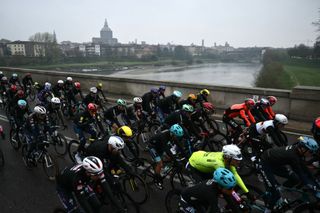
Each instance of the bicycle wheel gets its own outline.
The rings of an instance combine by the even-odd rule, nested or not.
[[[42,157],[42,161],[43,169],[46,175],[49,179],[50,180],[55,180],[55,178],[58,173],[57,163],[55,161],[50,155],[49,153],[44,153]]]
[[[10,132],[10,136],[9,140],[12,147],[16,150],[18,150],[20,148],[21,144],[18,133],[15,129],[11,128]]]
[[[122,150],[121,150],[124,157],[128,162],[132,162],[133,161],[139,157],[139,149],[137,144],[132,140],[127,142],[126,143],[126,144]]]
[[[172,189],[181,189],[195,185],[195,180],[188,174],[184,174],[180,171],[179,170],[174,170],[170,176],[170,182]]]
[[[3,167],[5,163],[4,155],[2,149],[0,149],[0,167]]]
[[[80,143],[78,142],[80,141],[75,140],[71,140],[68,145],[68,153],[70,158],[72,162],[76,162],[75,158],[75,154],[76,154]]]
[[[175,213],[179,212],[179,206],[181,191],[176,189],[174,189],[170,191],[166,194],[165,201],[165,206],[168,213]]]
[[[149,126],[149,132],[152,134],[150,135],[154,135],[157,134],[160,130],[160,124],[156,123],[154,123]]]
[[[67,152],[67,140],[64,135],[63,135],[60,133],[58,133],[56,137],[53,138],[54,142],[54,148],[57,154],[61,156],[64,156]]]
[[[25,165],[28,169],[32,169],[31,168],[36,165],[34,165],[29,162],[27,158],[28,149],[28,145],[27,144],[23,144],[21,148],[21,153],[23,161]]]
[[[130,175],[125,178],[122,183],[123,185],[124,190],[127,194],[129,199],[133,201],[134,203],[138,204],[142,204],[146,202],[149,197],[149,193],[146,185],[144,181],[140,176],[136,175]]]

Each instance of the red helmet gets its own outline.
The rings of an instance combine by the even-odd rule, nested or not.
[[[12,92],[16,92],[17,90],[17,89],[16,85],[12,85],[11,84],[10,89]]]
[[[89,103],[87,107],[89,111],[94,112],[96,112],[97,109],[95,104],[93,103]]]
[[[81,86],[80,82],[75,82],[74,84],[76,89],[80,89],[81,87]]]
[[[318,117],[315,121],[315,126],[318,128],[320,128],[320,117]]]
[[[208,102],[204,102],[203,104],[203,108],[209,111],[213,111],[214,109],[214,107],[212,103]]]
[[[17,95],[19,98],[23,98],[24,96],[24,91],[23,90],[19,90],[17,91]]]
[[[267,98],[271,106],[275,104],[277,102],[277,98],[274,96],[268,96]]]
[[[254,99],[250,98],[246,98],[245,101],[246,106],[250,108],[254,106],[255,104],[255,103]]]
[[[25,75],[30,77],[31,75],[31,73],[25,73],[27,74]]]

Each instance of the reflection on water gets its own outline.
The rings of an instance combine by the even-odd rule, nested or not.
[[[153,67],[151,68],[137,69],[121,71],[114,73],[110,74],[110,76],[154,80],[175,81],[193,83],[201,83],[217,85],[229,85],[238,86],[253,87],[255,78],[262,66],[261,64],[249,63],[217,63],[215,64],[208,64],[197,67],[180,68],[166,67],[157,68]]]

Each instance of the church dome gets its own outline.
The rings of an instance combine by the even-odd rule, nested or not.
[[[111,31],[111,30],[108,25],[107,20],[105,20],[104,27],[100,30],[103,31]]]

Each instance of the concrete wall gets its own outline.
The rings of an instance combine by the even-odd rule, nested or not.
[[[271,95],[278,97],[278,101],[274,108],[275,112],[283,113],[291,119],[311,122],[316,117],[320,116],[320,87],[314,87],[298,86],[291,90],[284,90],[260,88],[253,88],[218,86],[204,84],[184,83],[176,81],[156,81],[135,79],[131,79],[115,77],[110,77],[94,74],[82,74],[67,72],[50,71],[9,68],[0,67],[0,70],[4,71],[8,76],[15,72],[22,77],[25,73],[30,72],[35,80],[39,82],[43,82],[48,81],[54,83],[58,80],[61,79],[65,80],[67,76],[71,76],[76,81],[80,81],[84,91],[95,85],[99,82],[103,82],[103,87],[111,94],[116,94],[126,96],[142,96],[145,92],[149,91],[151,87],[157,87],[161,85],[166,85],[167,87],[166,93],[171,94],[173,90],[180,90],[185,97],[190,93],[198,93],[201,89],[206,88],[211,91],[211,95],[210,99],[220,112],[229,106],[236,103],[241,103],[246,97],[265,97]]]

